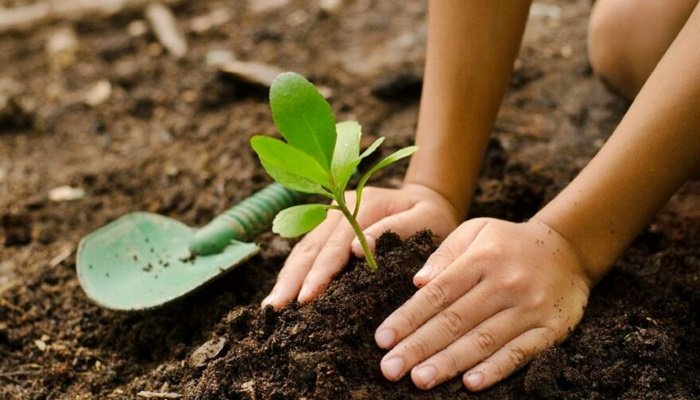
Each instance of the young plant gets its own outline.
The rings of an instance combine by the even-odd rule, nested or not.
[[[309,204],[290,207],[278,213],[273,222],[273,231],[284,237],[295,237],[308,232],[321,223],[326,218],[328,210],[339,210],[352,226],[364,251],[369,270],[377,269],[377,263],[368,246],[367,241],[357,221],[357,217],[362,198],[362,192],[369,178],[378,171],[399,160],[409,156],[417,150],[416,145],[401,149],[384,158],[361,177],[357,184],[355,204],[352,210],[346,204],[344,193],[351,177],[362,159],[373,153],[384,141],[383,137],[379,138],[360,154],[361,127],[355,120],[336,123],[330,105],[312,84],[299,74],[288,72],[279,75],[272,84],[270,91],[270,103],[273,119],[285,141],[266,136],[258,135],[251,138],[251,146],[257,154],[265,170],[274,180],[290,189],[306,193],[322,195],[332,200],[332,204]]]

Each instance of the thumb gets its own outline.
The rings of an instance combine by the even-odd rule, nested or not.
[[[445,239],[435,252],[429,257],[425,264],[416,274],[413,279],[413,283],[418,287],[422,287],[426,285],[443,271],[462,254],[466,251],[481,231],[488,223],[488,219],[484,218],[479,218],[468,221],[464,223]]]
[[[385,217],[367,228],[363,231],[365,235],[370,251],[374,252],[377,238],[387,231],[392,231],[398,235],[403,239],[412,235],[420,230],[425,229],[427,225],[422,219],[418,218],[415,208],[403,212]],[[356,257],[364,257],[364,251],[357,237],[351,243],[352,250]]]

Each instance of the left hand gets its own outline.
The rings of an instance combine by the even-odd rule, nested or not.
[[[381,369],[387,379],[394,381],[409,373],[416,386],[422,389],[429,389],[464,372],[463,383],[470,391],[482,390],[505,378],[524,365],[545,349],[565,339],[582,317],[592,283],[586,274],[575,249],[559,234],[544,223],[534,220],[518,224],[493,219],[481,218],[465,222],[450,235],[414,277],[414,283],[422,289],[386,319],[376,331],[375,339],[380,348],[391,349],[382,360]]]

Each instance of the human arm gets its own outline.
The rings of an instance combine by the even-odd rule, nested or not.
[[[608,142],[572,183],[528,222],[516,224],[490,219],[479,219],[466,222],[447,238],[418,274],[424,287],[380,325],[376,334],[377,343],[389,351],[382,361],[382,370],[387,378],[395,380],[409,373],[417,386],[426,390],[462,372],[464,385],[471,390],[482,390],[505,378],[549,346],[566,338],[582,316],[590,288],[608,272],[613,262],[679,186],[700,169],[700,64],[700,10],[698,6],[656,68]]]
[[[416,141],[420,148],[410,163],[403,187],[394,190],[369,188],[365,191],[358,221],[372,248],[374,239],[388,229],[404,237],[423,229],[430,229],[441,241],[465,218],[476,182],[484,151],[518,47],[527,13],[527,2],[511,0],[505,2],[442,0],[430,2],[427,60]],[[324,290],[333,278],[348,262],[354,234],[348,223],[337,213],[333,213],[294,247],[278,277],[277,283],[263,304],[281,307],[293,300],[308,302]],[[359,245],[355,242],[352,246],[357,256],[363,255]],[[354,195],[351,191],[347,197],[352,206]]]

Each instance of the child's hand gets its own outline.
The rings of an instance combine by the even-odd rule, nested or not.
[[[325,221],[307,235],[295,246],[279,274],[277,282],[271,293],[262,302],[263,306],[270,304],[277,308],[282,307],[296,298],[300,302],[309,302],[324,290],[333,278],[347,263],[350,257],[351,247],[355,235],[349,223],[338,212],[332,212]],[[385,189],[368,187],[363,190],[362,204],[357,220],[364,231],[369,245],[373,250],[375,241],[385,230],[390,230],[405,238],[422,229],[430,229],[439,238],[445,238],[458,224],[460,219],[457,212],[450,202],[437,192],[425,186],[416,184],[406,184],[400,189]],[[346,192],[347,205],[352,209],[355,201],[355,191]],[[361,248],[357,244],[355,252],[361,254]]]
[[[581,319],[589,294],[590,283],[575,251],[563,237],[543,223],[534,220],[518,224],[492,219],[474,219],[464,223],[450,235],[414,277],[414,283],[422,288],[408,301],[385,320],[376,331],[375,338],[379,346],[390,350],[381,363],[382,372],[389,380],[397,380],[410,371],[412,380],[418,388],[429,389],[465,371],[462,382],[469,390],[482,390],[503,379],[528,362],[543,350],[564,339]]]

